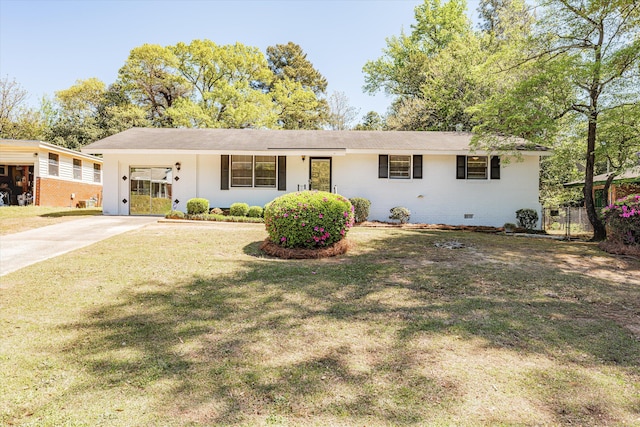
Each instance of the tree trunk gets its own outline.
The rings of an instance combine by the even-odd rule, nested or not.
[[[606,182],[605,183],[603,191],[605,199],[605,203],[608,205],[609,204],[610,194],[610,189],[612,182],[618,174],[616,172],[612,172],[607,178]]]
[[[597,114],[590,114],[596,117],[589,117],[587,145],[587,153],[584,190],[585,204],[588,218],[593,227],[594,231],[592,241],[601,241],[606,239],[606,230],[596,211],[593,190],[593,182],[595,163],[595,150],[596,136]]]

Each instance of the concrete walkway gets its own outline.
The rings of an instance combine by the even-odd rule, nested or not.
[[[8,235],[0,236],[0,276],[7,274],[36,263],[92,244],[104,239],[157,222],[159,217],[113,216],[92,216]]]

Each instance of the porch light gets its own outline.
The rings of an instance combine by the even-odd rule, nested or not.
[[[303,154],[301,157],[302,162],[304,163],[306,158],[305,154],[304,156]]]
[[[181,167],[181,163],[180,162],[176,162],[175,165],[177,171],[180,171]]]

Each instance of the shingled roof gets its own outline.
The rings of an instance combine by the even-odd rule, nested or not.
[[[85,146],[81,151],[94,154],[101,154],[110,152],[173,151],[214,152],[255,152],[321,150],[370,152],[401,151],[426,152],[469,152],[472,134],[467,132],[375,131],[284,130],[228,129],[181,129],[159,128],[133,128]],[[529,148],[523,144],[524,140],[518,140],[517,149],[528,151],[547,151],[544,147]]]

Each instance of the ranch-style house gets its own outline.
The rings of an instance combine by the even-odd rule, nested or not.
[[[370,220],[388,221],[389,210],[397,205],[411,210],[411,223],[500,226],[507,222],[515,222],[515,210],[529,207],[540,212],[539,195],[539,158],[550,154],[544,147],[515,146],[518,156],[508,156],[503,153],[471,150],[472,134],[464,132],[424,132],[224,129],[178,129],[134,128],[84,146],[82,152],[103,155],[104,179],[103,213],[107,215],[162,215],[171,209],[186,211],[187,200],[197,197],[209,199],[211,207],[225,208],[236,202],[262,206],[286,192],[313,190],[336,192],[348,198],[361,197],[371,201]]]

